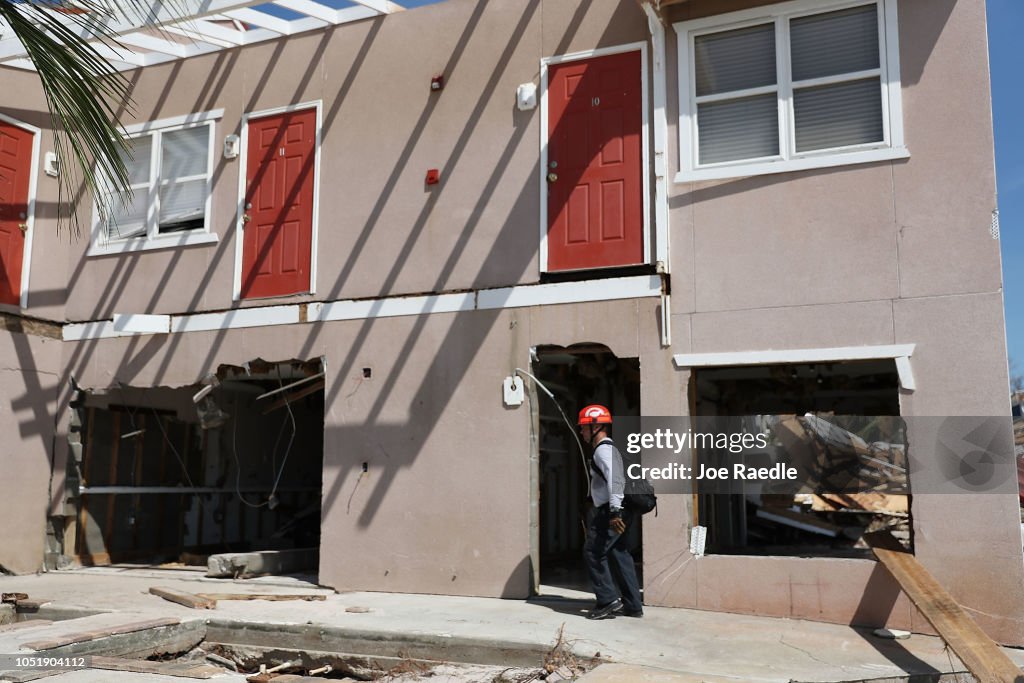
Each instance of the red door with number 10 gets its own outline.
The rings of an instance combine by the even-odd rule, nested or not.
[[[643,225],[641,52],[636,51],[551,65],[548,69],[548,167],[544,170],[548,192],[547,271],[557,271],[635,265],[644,263]]]
[[[315,108],[251,119],[248,128],[245,210],[243,218],[242,298],[274,297],[309,292],[311,288],[312,236],[316,134],[317,118]]]

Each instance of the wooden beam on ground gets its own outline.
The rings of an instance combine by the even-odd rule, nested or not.
[[[866,534],[864,538],[876,556],[897,581],[913,603],[976,678],[987,683],[1022,683],[1024,674],[924,567],[914,556],[906,552],[888,530]]]
[[[326,600],[327,595],[301,594],[261,594],[239,593],[196,593],[197,596],[209,599],[214,601],[227,600],[240,600],[291,601],[295,600],[310,601],[321,601]]]
[[[169,601],[194,609],[216,609],[216,600],[183,591],[165,587],[151,587],[149,590],[150,593]]]
[[[89,657],[89,664],[87,668],[116,671],[120,671],[186,678],[203,679],[208,679],[223,673],[222,668],[196,662],[169,662],[138,660],[115,657],[109,657],[93,655]]]

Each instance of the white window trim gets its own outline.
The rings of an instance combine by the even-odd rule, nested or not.
[[[911,156],[904,144],[896,0],[792,0],[777,4],[676,23],[679,84],[679,150],[680,168],[675,177],[676,183],[729,178],[902,159]],[[792,130],[793,83],[790,77],[788,23],[784,19],[860,6],[876,3],[879,15],[880,77],[882,84],[883,142],[847,147],[796,153]],[[697,165],[697,123],[695,97],[692,91],[695,81],[693,52],[695,36],[767,22],[775,22],[778,84],[765,90],[778,90],[780,147],[786,153],[772,157]],[[819,80],[850,80],[851,73],[836,78]]]
[[[891,359],[895,361],[901,386],[904,390],[912,392],[916,387],[910,361],[915,349],[916,344],[896,344],[892,345],[878,345],[777,350],[744,351],[676,354],[672,357],[677,367],[688,368],[803,363],[816,363],[861,360]]]
[[[218,235],[211,231],[212,217],[213,174],[217,156],[217,120],[223,117],[223,109],[166,118],[128,126],[123,129],[129,138],[144,135],[154,135],[150,161],[150,179],[146,185],[152,185],[162,157],[161,134],[198,126],[209,126],[209,139],[206,178],[206,196],[203,228],[160,235],[156,231],[158,227],[158,216],[156,206],[150,203],[147,208],[147,235],[120,239],[107,236],[97,203],[94,202],[92,237],[90,246],[87,252],[87,256],[97,256],[216,243],[219,239]]]
[[[241,293],[245,223],[243,218],[246,213],[245,202],[247,187],[249,122],[253,119],[311,109],[315,109],[316,121],[314,156],[314,165],[310,267],[310,283],[308,292],[278,296],[249,298],[244,301],[253,301],[265,298],[273,299],[316,294],[318,258],[321,159],[323,123],[323,100],[316,100],[295,104],[245,113],[242,117],[241,129],[235,240],[235,255],[232,290],[232,298],[234,302],[242,301]]]
[[[548,180],[548,69],[551,65],[637,51],[641,52],[641,88],[642,110],[641,143],[643,231],[643,263],[651,264],[650,213],[650,199],[649,122],[650,118],[649,105],[648,46],[645,41],[548,57],[540,59],[540,233],[539,266],[542,273],[550,272],[548,265]],[[632,266],[617,266],[608,268],[628,267]]]
[[[42,132],[39,128],[0,113],[0,120],[32,134],[33,138],[31,155],[27,206],[25,223],[27,224],[23,247],[19,305],[19,309],[27,309],[29,305],[29,293],[32,247],[34,232],[37,190],[38,172]]]

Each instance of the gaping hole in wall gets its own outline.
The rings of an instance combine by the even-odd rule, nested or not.
[[[65,554],[74,554],[82,564],[136,563],[209,566],[210,575],[316,572],[319,546],[324,424],[324,384],[321,360],[271,363],[256,360],[243,367],[223,366],[203,383],[181,388],[141,388],[124,386],[86,393],[79,409],[82,419],[82,458],[78,466],[78,511],[74,535],[64,534]]]
[[[887,529],[907,548],[913,551],[905,426],[900,418],[898,374],[893,360],[856,361],[706,368],[694,369],[691,386],[693,414],[699,418],[712,416],[767,433],[770,447],[799,463],[800,493],[775,494],[768,485],[758,492],[702,494],[698,492],[698,523],[707,528],[706,552],[720,554],[870,557],[872,553],[863,539],[865,533]]]
[[[589,404],[598,403],[607,406],[614,417],[640,416],[640,374],[638,358],[618,358],[605,346],[598,344],[580,344],[567,347],[541,346],[537,348],[532,373],[553,393],[572,426],[567,425],[557,407],[543,392],[537,392],[539,465],[539,582],[545,586],[590,591],[590,585],[583,565],[584,523],[588,494],[583,458],[589,459],[590,451],[581,454],[574,434],[578,410]],[[637,563],[637,572],[642,584],[641,524],[638,518],[627,533],[627,540]],[[613,423],[612,438],[616,438]]]

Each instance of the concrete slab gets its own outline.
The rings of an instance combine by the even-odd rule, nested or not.
[[[937,637],[915,635],[904,641],[881,640],[866,630],[814,622],[664,608],[647,608],[643,620],[621,618],[607,621],[588,622],[583,615],[591,601],[557,600],[525,601],[445,596],[357,592],[339,594],[308,584],[276,578],[278,583],[206,579],[194,572],[159,573],[159,578],[127,571],[94,572],[64,571],[35,576],[0,577],[0,590],[45,595],[54,601],[44,609],[105,609],[113,612],[90,619],[135,621],[165,617],[256,625],[265,629],[279,624],[284,632],[300,632],[308,626],[337,638],[374,639],[380,643],[444,642],[466,647],[475,643],[485,652],[491,647],[549,649],[563,625],[566,640],[577,657],[596,657],[617,664],[639,665],[670,674],[686,674],[702,680],[789,681],[850,681],[964,670]],[[325,593],[325,601],[303,603],[256,601],[221,601],[215,610],[198,612],[147,594],[148,588],[156,583],[191,592]],[[14,652],[26,634],[0,634],[0,652]],[[66,622],[59,622],[32,634],[32,640],[50,637],[49,629],[67,630]],[[1018,665],[1024,662],[1024,652],[1007,649]]]

